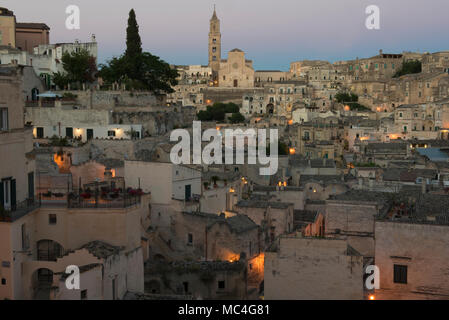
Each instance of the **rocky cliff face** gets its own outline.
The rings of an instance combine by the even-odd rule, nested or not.
[[[112,113],[112,119],[114,123],[121,124],[143,124],[143,137],[163,135],[178,127],[191,126],[192,122],[195,118],[195,113],[190,110],[182,110],[178,112],[173,111],[163,112],[144,112],[146,111],[130,112],[126,111],[116,112]]]

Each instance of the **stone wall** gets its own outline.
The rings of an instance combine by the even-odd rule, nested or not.
[[[301,238],[281,238],[277,252],[265,252],[265,274],[264,278],[265,300],[279,299],[290,300],[308,300],[327,299],[331,300],[350,299],[363,299],[363,256],[351,256],[347,254],[347,244],[346,240]]]
[[[376,290],[376,299],[449,299],[449,279],[447,275],[449,271],[449,239],[448,226],[413,224],[394,222],[383,222],[377,221],[375,225],[376,241],[376,247],[375,264],[379,267],[380,275],[380,290]],[[407,266],[407,284],[394,283],[393,272],[395,264]]]
[[[374,255],[374,222],[375,216],[378,212],[377,205],[375,204],[339,201],[327,201],[326,205],[325,226],[325,235],[340,234],[348,236],[348,243],[363,255],[373,257]]]

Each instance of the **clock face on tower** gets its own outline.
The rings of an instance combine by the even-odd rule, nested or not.
[[[231,66],[235,69],[237,69],[239,67],[238,63],[235,63]]]

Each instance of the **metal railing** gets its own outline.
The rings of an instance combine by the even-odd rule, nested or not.
[[[113,199],[101,197],[97,194],[90,197],[83,196],[83,194],[80,195],[71,193],[73,194],[68,194],[67,201],[68,208],[90,209],[93,208],[127,208],[135,206],[141,204],[141,195],[118,194],[117,198]]]
[[[40,207],[41,204],[39,199],[27,199],[23,201],[12,205],[11,209],[7,210],[1,209],[0,207],[0,221],[7,222],[12,222],[26,215],[36,209]]]

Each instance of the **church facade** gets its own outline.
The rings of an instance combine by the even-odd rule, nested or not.
[[[209,44],[209,66],[212,70],[214,85],[219,87],[250,88],[254,87],[254,73],[253,64],[251,60],[246,60],[244,51],[237,49],[233,49],[228,54],[228,59],[221,59],[221,40],[220,23],[215,10],[210,21]]]

